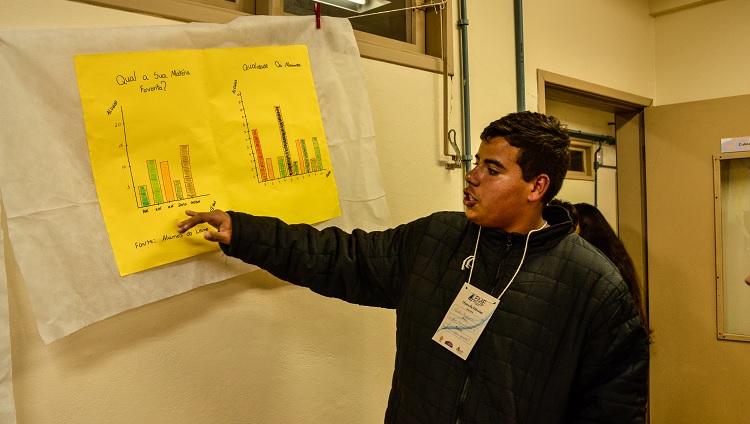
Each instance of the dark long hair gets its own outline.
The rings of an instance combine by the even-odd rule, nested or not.
[[[628,285],[630,292],[639,312],[642,324],[647,329],[648,324],[641,286],[632,260],[621,241],[600,211],[594,206],[587,203],[575,203],[574,207],[578,215],[579,235],[597,248],[603,253],[615,264],[624,280]]]

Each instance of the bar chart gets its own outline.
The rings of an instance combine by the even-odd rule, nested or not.
[[[308,150],[308,141],[304,138],[295,138],[291,147],[285,124],[281,106],[274,106],[272,111],[278,128],[278,136],[274,141],[274,135],[264,137],[262,143],[259,128],[252,128],[241,92],[237,92],[239,100],[246,140],[250,148],[251,166],[254,171],[257,182],[262,183],[271,182],[297,176],[303,176],[325,171],[320,146],[317,135],[310,135],[310,141],[313,149]],[[266,153],[269,151],[277,151],[277,155]]]
[[[208,194],[198,195],[196,191],[192,168],[189,144],[176,145],[172,161],[153,158],[145,159],[145,167],[143,171],[139,171],[133,164],[128,143],[127,127],[125,122],[124,109],[120,107],[125,152],[135,197],[137,207],[142,208],[186,200],[207,195]],[[179,178],[173,178],[173,168],[177,170]],[[178,161],[176,168],[171,165]]]

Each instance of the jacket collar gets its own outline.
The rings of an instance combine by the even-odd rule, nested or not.
[[[529,238],[529,244],[528,248],[529,252],[542,251],[550,248],[555,245],[561,240],[573,231],[571,219],[564,208],[557,206],[546,206],[543,212],[543,218],[549,225],[545,228],[537,232],[533,232]],[[510,233],[497,229],[483,227],[481,232],[482,244],[488,242],[496,246],[518,247],[522,248],[526,242],[527,234]],[[471,225],[477,227],[475,223]]]

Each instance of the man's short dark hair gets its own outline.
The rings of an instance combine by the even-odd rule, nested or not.
[[[556,196],[561,187],[569,165],[570,159],[569,145],[570,141],[566,126],[554,117],[534,112],[527,111],[508,114],[504,117],[491,123],[485,128],[480,137],[484,143],[496,137],[503,137],[510,145],[520,149],[517,162],[522,170],[524,180],[528,182],[542,174],[546,174],[551,181],[542,201],[546,203]]]

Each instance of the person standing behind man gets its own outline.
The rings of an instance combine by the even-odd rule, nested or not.
[[[218,229],[204,234],[228,255],[259,266],[279,278],[321,294],[357,304],[396,309],[396,352],[392,385],[385,417],[385,423],[628,423],[644,423],[648,370],[648,342],[628,289],[615,267],[596,250],[574,235],[565,209],[545,206],[560,190],[569,162],[569,140],[566,129],[557,119],[533,112],[515,112],[489,124],[482,133],[474,168],[465,176],[464,212],[439,212],[381,232],[355,230],[349,233],[334,227],[319,230],[304,224],[289,225],[277,219],[229,211],[185,212],[190,217],[177,225],[181,233],[203,222]]]
[[[599,209],[589,203],[575,203],[574,207],[578,217],[578,227],[576,231],[580,236],[591,243],[609,258],[615,264],[623,278],[627,282],[634,301],[639,310],[642,324],[646,327],[648,322],[643,299],[643,291],[633,262],[624,245]]]

